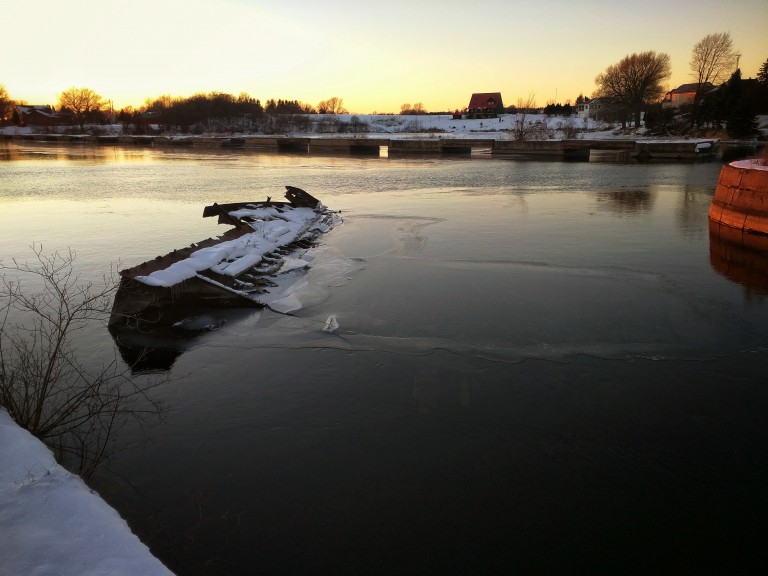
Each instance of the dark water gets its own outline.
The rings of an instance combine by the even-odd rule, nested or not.
[[[157,392],[170,408],[167,420],[124,432],[118,440],[124,447],[95,485],[161,559],[178,574],[566,574],[749,573],[765,559],[768,476],[767,426],[768,308],[764,261],[759,254],[726,261],[707,227],[707,212],[720,168],[715,164],[622,165],[468,160],[408,160],[29,147],[13,149],[0,167],[1,241],[3,258],[36,241],[77,246],[87,274],[96,274],[119,256],[128,265],[210,235],[213,225],[198,218],[205,203],[278,196],[284,184],[300,185],[343,214],[346,222],[323,239],[317,271],[307,290],[306,307],[289,317],[270,312],[228,312],[221,328],[178,345],[168,384]],[[340,325],[332,334],[322,330],[331,315]],[[100,332],[92,337],[106,347],[112,343]]]

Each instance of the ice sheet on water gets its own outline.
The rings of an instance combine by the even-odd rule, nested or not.
[[[323,331],[328,332],[333,332],[339,328],[339,324],[335,315],[332,315],[327,318]]]
[[[327,246],[318,246],[308,250],[299,257],[287,258],[279,276],[273,278],[275,286],[270,288],[268,292],[259,296],[259,300],[273,310],[284,313],[291,313],[307,307],[315,305],[327,299],[330,287],[344,285],[352,274],[366,266],[363,261],[346,257],[340,252]]]
[[[228,320],[209,314],[204,314],[195,316],[188,317],[173,324],[173,327],[184,331],[197,332],[211,331],[216,329],[223,325]]]

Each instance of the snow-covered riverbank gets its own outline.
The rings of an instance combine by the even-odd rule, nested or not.
[[[4,409],[0,410],[0,576],[123,576],[167,576],[171,573],[132,532],[124,520],[77,476],[70,473],[56,463],[51,451],[30,434],[16,425]]]
[[[665,137],[651,134],[645,127],[620,129],[620,124],[579,117],[575,115],[568,117],[533,113],[529,114],[503,114],[496,118],[476,119],[456,118],[451,115],[354,115],[350,114],[328,115],[275,115],[266,132],[253,132],[248,129],[217,131],[213,127],[195,132],[195,136],[217,136],[240,137],[275,135],[325,138],[351,134],[369,138],[427,138],[431,137],[503,140],[519,139],[521,126],[525,128],[525,139],[537,140],[546,139],[619,139],[686,140],[678,136]],[[71,126],[37,127],[0,126],[0,135],[26,135],[44,133],[72,134],[78,130]],[[107,136],[118,136],[126,134],[121,124],[87,126],[85,132]],[[768,115],[757,116],[760,130],[764,135],[768,135]],[[162,136],[182,136],[182,133],[162,131]],[[150,126],[150,130],[154,135],[161,126]]]

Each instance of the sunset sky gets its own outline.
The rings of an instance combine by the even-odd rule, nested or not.
[[[421,102],[428,111],[443,111],[466,107],[471,92],[501,91],[506,106],[533,95],[540,106],[550,101],[562,102],[593,93],[595,76],[628,54],[650,50],[669,53],[672,63],[671,87],[690,81],[689,57],[694,44],[708,33],[730,32],[741,57],[742,76],[752,78],[768,56],[768,8],[765,0],[647,0],[643,1],[561,0],[516,1],[392,0],[377,3],[357,0],[71,0],[36,0],[32,3],[0,0],[1,29],[0,80],[12,98],[34,104],[56,104],[59,93],[72,86],[91,88],[118,108],[142,105],[149,98],[217,91],[236,95],[244,91],[263,102],[270,98],[298,100],[312,105],[336,95],[353,113],[398,112],[402,104]]]

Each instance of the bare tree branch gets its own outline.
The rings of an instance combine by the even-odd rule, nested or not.
[[[72,112],[74,118],[82,130],[87,119],[90,114],[102,110],[106,105],[102,97],[92,90],[88,88],[80,88],[72,87],[59,94],[59,109],[66,109]]]
[[[15,261],[7,265],[0,261],[0,404],[7,409],[16,422],[56,450],[60,457],[74,457],[76,467],[80,473],[90,474],[108,452],[110,436],[130,419],[161,412],[161,406],[148,394],[161,380],[136,382],[130,376],[130,367],[121,367],[116,354],[99,368],[88,367],[81,361],[72,339],[74,334],[96,323],[106,324],[117,283],[112,276],[104,276],[103,285],[82,282],[74,270],[75,252],[44,254],[41,247],[32,245],[35,259],[32,263]]]
[[[597,76],[595,80],[598,87],[597,96],[608,98],[623,111],[622,118],[622,125],[626,128],[626,116],[631,115],[634,119],[635,127],[639,127],[642,110],[645,105],[660,100],[665,91],[664,82],[671,76],[671,67],[669,55],[652,51],[640,53],[635,53],[610,66],[602,73]]]
[[[740,54],[734,48],[730,33],[716,33],[705,36],[693,47],[690,63],[691,74],[697,86],[693,104],[694,112],[691,117],[692,125],[697,122],[699,104],[703,95],[707,89],[713,85],[718,85],[725,81],[737,67]]]

